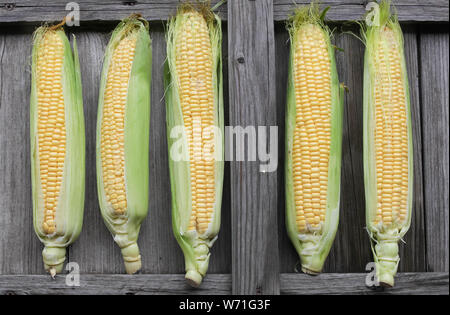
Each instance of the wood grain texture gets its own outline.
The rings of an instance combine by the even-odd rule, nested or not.
[[[80,274],[80,287],[70,287],[66,285],[65,275],[58,275],[54,281],[47,275],[0,275],[0,295],[62,294],[71,295],[106,295],[110,294],[129,295],[170,294],[190,295],[231,294],[231,274],[220,274],[208,275],[204,280],[201,287],[196,289],[190,288],[185,282],[183,275],[166,274],[162,275],[134,275]],[[287,273],[280,275],[281,281],[281,294],[292,295],[309,295],[313,294],[342,295],[346,294],[383,295],[417,294],[436,295],[448,295],[449,285],[449,273],[401,273],[397,275],[395,287],[390,289],[372,289],[365,286],[365,279],[367,275],[363,273],[341,274],[324,274],[314,277],[308,275]]]
[[[277,195],[277,172],[261,173],[257,162],[235,162],[230,165],[231,176],[232,270],[233,294],[277,294],[279,290],[278,268]],[[275,77],[275,56],[273,20],[271,0],[250,1],[237,0],[228,2],[229,70],[230,126],[276,126]]]
[[[395,0],[391,2],[397,7],[399,20],[405,22],[449,22],[449,5],[447,0],[429,0],[425,1],[417,0]],[[370,0],[326,0],[320,2],[323,7],[331,6],[326,17],[331,20],[338,21],[361,20],[366,13],[365,9]],[[298,5],[310,4],[310,0],[274,0],[274,20],[279,21],[286,20],[296,7],[295,3]]]
[[[2,215],[0,217],[0,274],[44,273],[41,252],[43,248],[34,232],[32,220],[30,151],[29,132],[29,103],[31,75],[30,70],[31,38],[30,34],[18,34],[0,35],[0,170],[0,207]]]
[[[190,295],[231,294],[231,278],[230,274],[221,274],[207,275],[204,279],[200,288],[192,288],[186,282],[183,275],[180,274],[140,275],[85,274],[81,273],[79,278],[80,282],[80,287],[66,285],[66,275],[58,275],[54,281],[50,276],[40,275],[0,275],[0,295],[45,295],[47,294],[56,295],[145,295],[154,294],[159,295],[163,294],[170,295],[174,294],[179,295],[189,294]]]
[[[341,174],[340,221],[334,243],[324,267],[324,272],[363,272],[367,263],[373,261],[368,235],[365,229],[365,206],[363,160],[363,114],[362,102],[363,88],[363,69],[364,45],[351,34],[337,34],[333,40],[336,46],[345,51],[335,51],[339,80],[349,88],[345,94],[344,105]],[[358,29],[352,29],[355,33]]]
[[[427,271],[449,271],[449,141],[449,33],[441,33],[436,30],[423,29],[420,34],[421,97],[422,109],[423,157],[424,194],[425,216],[427,239]]]
[[[82,25],[85,22],[117,22],[133,13],[140,13],[146,19],[150,21],[163,21],[174,15],[180,2],[179,0],[162,0],[158,1],[148,0],[141,0],[137,1],[131,0],[110,0],[101,2],[93,0],[80,0],[75,2],[79,4],[80,14],[80,21]],[[14,1],[4,1],[0,2],[0,23],[20,22],[35,23],[40,23],[44,21],[61,21],[64,16],[70,12],[65,10],[68,1],[60,1],[22,0],[18,2]],[[226,5],[223,5],[217,10],[220,16],[226,18]],[[220,0],[211,0],[213,6]]]
[[[179,0],[156,1],[146,0],[135,1],[131,0],[108,0],[101,4],[93,0],[81,0],[76,2],[80,4],[80,18],[82,22],[117,21],[134,12],[141,13],[147,20],[154,21],[165,20],[175,13]],[[69,12],[65,10],[66,1],[55,1],[23,0],[19,2],[9,1],[0,3],[0,23],[18,22],[39,23],[43,21],[58,21]],[[430,0],[426,1],[414,0],[398,0],[394,3],[398,9],[400,21],[423,22],[449,22],[448,2],[444,0]],[[328,0],[322,2],[324,6],[330,6],[329,18],[337,21],[356,20],[361,19],[365,12],[365,8],[368,2],[367,0]],[[296,4],[308,4],[310,0],[274,0],[274,19],[278,21],[285,20],[292,12]],[[227,18],[226,6],[222,5],[217,11],[223,18]],[[213,6],[219,0],[212,0]]]
[[[420,76],[419,69],[419,55],[417,39],[417,26],[403,26],[404,40],[404,49],[409,82],[410,104],[411,119],[413,139],[413,153],[414,171],[412,219],[410,229],[404,237],[404,242],[400,242],[400,257],[399,272],[405,272],[426,271],[426,241],[423,196],[423,178],[422,149],[422,131],[421,116],[420,91],[419,80]]]
[[[366,287],[365,282],[367,274],[363,273],[339,273],[337,274],[322,274],[316,277],[312,277],[304,274],[281,274],[281,294],[291,294],[300,295],[304,294],[311,295],[321,294],[328,295],[372,295],[376,294],[393,295],[397,295],[412,294],[417,295],[421,294],[426,295],[449,295],[449,273],[398,273],[395,279],[395,287],[383,290],[382,288],[373,289]]]

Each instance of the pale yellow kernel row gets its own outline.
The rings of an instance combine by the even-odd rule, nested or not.
[[[115,213],[120,215],[126,213],[127,207],[125,180],[124,140],[125,118],[125,109],[128,91],[128,85],[134,57],[135,53],[136,37],[134,33],[130,33],[127,37],[123,38],[114,50],[109,66],[105,91],[102,116],[101,135],[101,155],[103,186],[108,204],[114,209]]]
[[[214,208],[215,196],[214,173],[214,162],[205,160],[201,151],[193,143],[193,134],[200,135],[202,147],[210,138],[203,137],[203,130],[214,125],[214,101],[212,77],[213,72],[212,51],[207,23],[201,14],[194,12],[187,12],[185,21],[175,40],[176,69],[178,76],[180,88],[180,100],[185,128],[187,133],[190,162],[190,181],[192,197],[192,209],[188,229],[204,233],[207,229],[212,219]]]
[[[331,133],[331,65],[325,35],[318,25],[308,24],[303,26],[296,32],[294,56],[294,81],[296,108],[296,120],[293,143],[293,168],[294,196],[296,212],[296,221],[298,232],[303,233],[319,228],[325,220],[327,197],[328,175],[328,169]]]
[[[60,194],[66,150],[66,133],[64,100],[62,82],[64,48],[62,39],[56,31],[50,30],[44,33],[42,41],[39,45],[37,56],[36,78],[37,88],[37,120],[38,142],[39,175],[43,197],[44,207],[42,228],[46,234],[53,234],[56,230],[56,211]]]
[[[377,224],[381,223],[387,227],[392,224],[397,223],[401,224],[405,221],[407,213],[408,178],[408,151],[407,118],[404,84],[401,67],[401,52],[393,31],[389,28],[385,28],[382,32],[375,54],[375,88],[375,138],[377,194],[377,205],[374,223]]]

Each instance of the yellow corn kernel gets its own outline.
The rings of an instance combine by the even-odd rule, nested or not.
[[[47,31],[43,37],[42,49],[38,50],[37,61],[37,105],[38,119],[37,123],[38,137],[39,167],[39,175],[43,194],[44,208],[44,219],[42,225],[43,229],[46,234],[50,234],[54,233],[56,229],[55,218],[59,192],[61,188],[61,180],[63,173],[63,165],[65,156],[66,144],[65,136],[66,132],[65,121],[65,111],[63,94],[62,77],[63,59],[64,49],[61,37],[54,31]],[[55,162],[55,156],[59,156],[59,162]]]
[[[377,216],[373,217],[375,225],[381,223],[386,227],[394,223],[403,224],[406,218],[408,193],[407,189],[400,189],[408,186],[408,148],[407,113],[404,84],[401,69],[401,51],[393,30],[388,27],[384,27],[380,36],[385,39],[377,44],[375,54],[375,75],[377,79],[374,86],[375,94],[375,136],[376,158],[376,179],[378,190]]]
[[[127,98],[128,85],[136,46],[136,37],[131,34],[120,42],[114,51],[108,70],[101,128],[101,156],[103,181],[107,199],[110,205],[118,215],[125,214],[127,207],[124,171],[125,166],[124,153],[124,125],[125,109]]]
[[[324,221],[326,211],[328,164],[330,148],[331,120],[331,64],[325,35],[320,26],[313,24],[306,24],[297,32],[294,51],[294,81],[296,108],[296,115],[293,148],[293,165],[294,193],[296,212],[296,221],[298,232],[303,233],[320,228]]]
[[[203,132],[214,125],[214,103],[212,73],[213,64],[212,57],[212,51],[207,23],[200,13],[194,11],[186,13],[187,17],[175,41],[176,57],[175,66],[179,77],[180,91],[180,96],[184,125],[188,139],[188,143],[190,167],[190,177],[192,196],[192,210],[188,230],[196,230],[200,233],[204,233],[207,229],[213,215],[215,198],[214,173],[214,164],[207,161],[202,157],[201,149],[209,139],[204,138]]]

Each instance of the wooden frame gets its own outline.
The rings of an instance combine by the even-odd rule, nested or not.
[[[26,55],[15,56],[15,51],[30,49],[29,33],[16,34],[18,42],[2,34],[11,26],[40,24],[42,20],[57,21],[65,14],[65,1],[55,4],[34,0],[25,0],[18,3],[0,4],[0,142],[2,146],[0,153],[0,208],[9,210],[0,220],[0,253],[16,252],[0,258],[0,294],[23,294],[38,293],[79,294],[111,293],[126,294],[312,294],[356,294],[379,293],[365,288],[364,264],[371,260],[368,238],[363,228],[364,207],[362,185],[361,135],[362,64],[363,48],[361,43],[350,35],[336,36],[336,44],[346,52],[337,56],[339,77],[351,88],[346,98],[343,160],[343,195],[348,196],[342,202],[341,226],[325,269],[333,271],[314,278],[292,272],[297,258],[288,241],[284,228],[284,186],[282,170],[284,145],[279,146],[279,172],[262,174],[253,162],[232,162],[226,168],[227,173],[224,206],[228,210],[217,246],[212,252],[214,261],[201,289],[196,290],[188,288],[179,272],[183,262],[176,246],[170,231],[143,229],[140,239],[143,252],[152,252],[142,274],[131,277],[121,274],[121,262],[112,240],[102,250],[105,257],[115,257],[108,265],[92,267],[99,259],[94,244],[87,239],[101,237],[105,231],[87,230],[69,252],[70,261],[84,261],[80,287],[66,287],[63,275],[53,281],[46,275],[41,275],[40,244],[34,237],[30,222],[31,194],[28,179],[29,168],[28,153],[28,127],[17,122],[27,122],[29,75],[26,70],[28,60]],[[423,293],[448,294],[448,178],[449,135],[448,130],[448,33],[437,31],[441,22],[448,28],[449,15],[447,0],[419,1],[399,0],[395,2],[399,9],[399,19],[412,25],[405,26],[405,42],[411,90],[414,142],[415,179],[414,221],[410,232],[406,235],[407,247],[402,247],[400,270],[415,271],[399,274],[396,288],[382,293]],[[226,102],[228,125],[278,125],[280,143],[283,139],[286,73],[288,52],[287,36],[282,22],[293,8],[291,0],[230,0],[218,10],[227,25],[224,29],[225,79],[229,98]],[[179,0],[157,1],[113,1],[100,5],[94,0],[80,0],[81,22],[90,26],[105,23],[114,23],[132,12],[142,12],[156,30],[153,34],[154,61],[162,63],[165,55],[164,32],[159,21],[164,21],[175,12]],[[162,80],[154,79],[152,83],[152,125],[154,135],[151,139],[151,170],[160,170],[157,177],[150,177],[152,186],[149,218],[150,222],[170,220],[170,214],[163,209],[169,205],[167,159],[164,125],[164,94]],[[90,45],[106,45],[108,34],[79,33],[79,50],[87,50],[93,57],[81,56],[83,81],[98,82],[102,56]],[[350,0],[331,0],[322,2],[331,6],[328,18],[339,21],[359,19],[364,12],[365,2]],[[93,156],[97,92],[88,86],[84,92],[88,155]],[[96,208],[96,193],[87,189],[85,224],[104,227]],[[87,161],[87,187],[95,187],[95,166],[92,159]],[[152,249],[157,242],[169,245],[166,253],[163,248]],[[154,78],[158,78],[161,69],[154,67]],[[19,240],[32,240],[24,246]],[[349,250],[349,238],[355,242]]]

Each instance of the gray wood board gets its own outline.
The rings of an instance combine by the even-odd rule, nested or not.
[[[85,274],[81,273],[79,279],[80,286],[70,286],[66,285],[66,275],[57,275],[55,279],[51,279],[49,275],[4,275],[0,276],[0,295],[43,295],[48,294],[55,295],[110,295],[114,294],[127,295],[150,295],[148,294],[165,295],[182,295],[186,294],[193,295],[203,295],[218,294],[222,295],[231,293],[231,278],[230,274],[219,274],[207,275],[204,279],[200,288],[192,288],[185,282],[184,275],[178,274],[117,275],[103,274]]]
[[[157,21],[166,20],[175,14],[180,1],[176,0],[157,1],[147,0],[132,1],[110,0],[102,2],[91,0],[80,0],[75,2],[79,4],[80,14],[80,22],[118,21],[133,13],[138,13],[142,14],[144,18],[150,21]],[[61,21],[65,15],[71,11],[65,9],[68,1],[50,1],[27,0],[19,2],[7,1],[0,2],[0,23],[11,22],[17,22],[40,23],[44,21]],[[221,17],[226,17],[226,5],[222,5],[217,11]],[[211,0],[213,6],[220,0]]]
[[[231,294],[231,274],[219,274],[207,275],[200,288],[194,289],[187,285],[183,275],[175,274],[153,275],[136,275],[80,274],[80,287],[71,287],[66,285],[66,275],[58,275],[54,281],[47,275],[0,275],[0,295],[62,294],[85,295],[113,294],[130,295],[165,294],[194,294],[198,295],[217,294]],[[366,273],[341,274],[322,274],[316,277],[303,274],[280,274],[281,282],[281,294],[293,295],[330,294],[358,294],[369,295],[380,294],[387,295],[410,294],[444,295],[449,293],[449,273],[401,273],[396,276],[395,287],[390,289],[372,289],[365,286]]]
[[[422,117],[424,180],[424,196],[427,250],[427,265],[428,271],[449,271],[449,265],[449,142],[449,34],[436,32],[436,29],[422,29],[420,35],[420,54],[421,88]]]
[[[34,232],[32,218],[30,153],[29,130],[29,109],[31,49],[31,38],[28,34],[0,35],[0,143],[1,147],[0,154],[0,206],[2,214],[0,218],[0,274],[40,273],[42,270],[40,265],[42,260],[41,253],[42,248]]]
[[[396,7],[400,21],[409,22],[449,22],[449,3],[445,0],[430,0],[426,1],[416,0],[394,0],[392,2]],[[361,20],[364,16],[366,12],[366,6],[371,1],[351,0],[327,0],[319,2],[323,7],[331,6],[327,14],[328,19],[336,21],[344,21]],[[293,12],[297,5],[302,5],[309,4],[310,0],[274,0],[274,20],[279,21],[286,20]]]
[[[426,271],[426,238],[423,197],[423,189],[422,130],[419,77],[419,54],[417,28],[416,26],[403,26],[406,64],[408,75],[410,99],[410,106],[413,142],[413,153],[414,171],[412,220],[410,228],[400,245],[400,257],[399,272]]]
[[[180,0],[156,1],[147,0],[135,1],[108,0],[101,4],[93,0],[81,0],[76,2],[80,5],[80,18],[82,22],[109,21],[117,21],[132,13],[140,13],[147,19],[151,21],[158,20],[165,20],[175,13]],[[44,21],[60,21],[67,12],[65,8],[67,1],[50,1],[26,0],[19,3],[10,1],[0,3],[0,23],[11,22],[23,22],[40,23]],[[399,0],[394,2],[398,10],[400,21],[414,21],[449,22],[448,2],[444,0],[421,1],[417,0]],[[365,12],[365,8],[368,1],[350,0],[328,0],[322,2],[323,6],[331,6],[328,18],[339,21],[354,20],[361,19]],[[310,0],[274,0],[274,19],[278,21],[286,19],[292,12],[296,4],[308,4]],[[226,19],[226,5],[222,5],[218,11],[221,16]],[[213,5],[219,0],[212,0]]]
[[[361,273],[350,273],[322,274],[316,277],[303,274],[281,274],[281,294],[292,294],[299,295],[303,294],[350,295],[371,295],[375,294],[396,295],[412,294],[417,295],[421,294],[426,295],[449,295],[449,273],[424,273],[398,273],[395,279],[395,286],[389,289],[377,288],[376,289],[367,287],[365,283],[367,274]]]
[[[276,294],[279,290],[278,264],[277,201],[277,172],[261,173],[258,162],[235,162],[230,164],[231,178],[232,243],[232,272],[233,294]],[[230,126],[276,126],[275,76],[275,61],[274,32],[272,20],[272,0],[251,1],[237,0],[228,2],[229,68]]]

